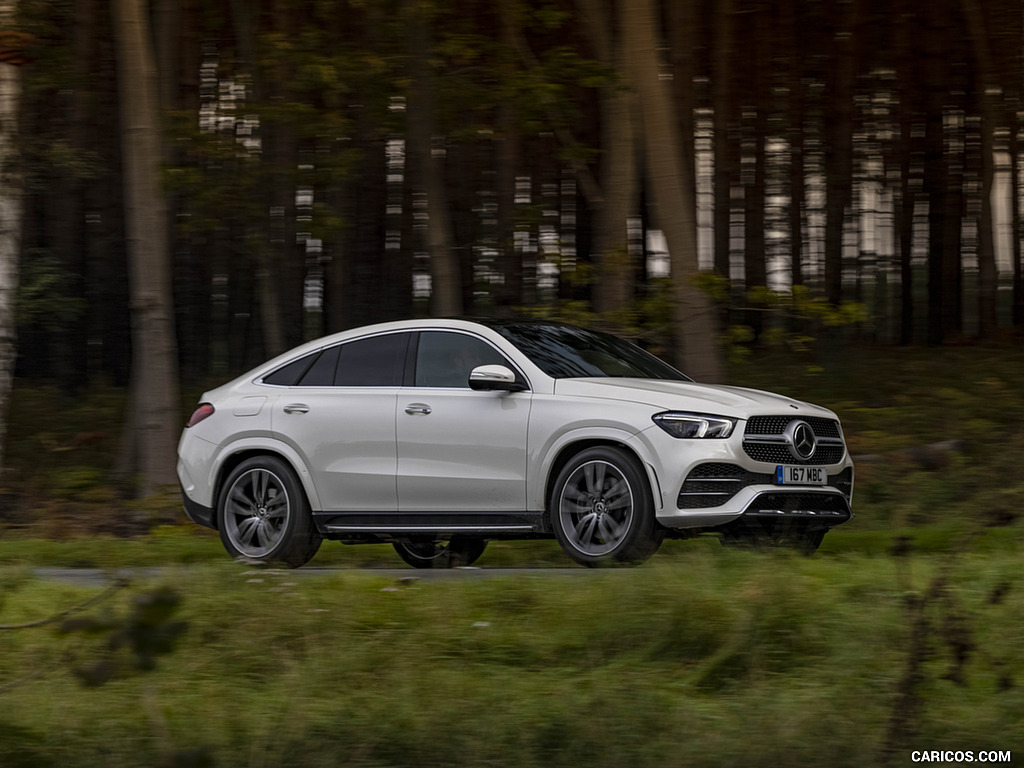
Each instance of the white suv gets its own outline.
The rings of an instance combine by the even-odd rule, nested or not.
[[[206,394],[184,430],[179,447],[178,473],[189,518],[219,531],[226,550],[236,557],[301,566],[315,554],[323,537],[349,543],[392,542],[402,559],[417,567],[469,565],[492,539],[556,537],[569,558],[587,565],[642,561],[654,553],[665,536],[685,537],[716,531],[726,543],[790,544],[812,552],[829,528],[851,518],[853,468],[836,415],[824,408],[766,392],[697,383],[637,346],[600,332],[550,322],[417,320],[357,328],[307,343]]]

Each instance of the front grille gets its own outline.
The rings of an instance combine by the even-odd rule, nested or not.
[[[714,508],[724,505],[745,487],[753,485],[775,485],[775,474],[751,472],[733,464],[714,462],[697,465],[691,470],[683,484],[678,495],[677,504],[678,509],[695,509]],[[848,468],[839,474],[829,477],[828,486],[839,489],[848,500],[852,486],[852,470]]]
[[[787,445],[765,444],[750,442],[744,442],[743,448],[749,457],[757,461],[779,464],[816,464],[827,465],[839,463],[842,459],[845,451],[842,445],[836,446],[819,445],[817,449],[809,460],[797,460],[791,453]]]
[[[820,417],[807,417],[787,415],[788,416],[753,416],[747,421],[745,433],[749,435],[782,435],[790,423],[795,420],[804,421],[810,425],[817,437],[840,438],[839,424],[836,420]]]
[[[840,463],[846,453],[838,422],[832,419],[819,417],[788,416],[753,416],[747,422],[744,435],[743,447],[746,454],[756,461],[778,464],[829,465]],[[807,460],[796,458],[791,451],[786,434],[788,426],[795,421],[802,421],[809,425],[814,433],[817,443],[814,453]]]

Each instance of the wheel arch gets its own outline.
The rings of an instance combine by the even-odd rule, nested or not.
[[[263,456],[269,456],[282,461],[293,471],[301,486],[312,509],[319,509],[319,499],[312,485],[309,473],[299,457],[282,444],[277,445],[255,444],[242,444],[225,454],[215,469],[212,485],[212,496],[214,512],[214,527],[216,527],[217,519],[216,511],[223,485],[226,479],[236,467],[248,459]]]
[[[651,466],[637,450],[626,442],[606,435],[605,437],[581,437],[560,447],[553,460],[548,466],[544,489],[544,512],[549,512],[550,500],[556,480],[564,467],[577,455],[588,449],[598,447],[611,447],[620,449],[635,459],[648,480],[648,492],[655,510],[661,508],[661,503],[658,479]]]

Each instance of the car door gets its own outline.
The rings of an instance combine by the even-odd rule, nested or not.
[[[309,355],[304,369],[300,361],[290,364],[305,372],[275,401],[272,426],[276,435],[290,445],[304,458],[324,511],[393,511],[397,509],[395,423],[396,405],[410,333],[390,333],[354,340]],[[273,383],[273,373],[263,383]]]
[[[454,331],[422,331],[417,338],[410,383],[400,391],[396,420],[399,509],[404,512],[422,511],[463,512],[519,511],[526,510],[527,429],[531,404],[530,392],[472,391],[468,385],[469,373],[476,365],[499,364],[516,369],[492,344],[475,335]]]

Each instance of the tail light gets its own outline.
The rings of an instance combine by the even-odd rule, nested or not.
[[[209,417],[215,412],[214,405],[207,403],[201,403],[193,413],[186,424],[186,428],[192,427]]]

